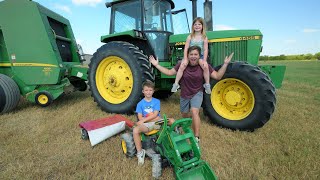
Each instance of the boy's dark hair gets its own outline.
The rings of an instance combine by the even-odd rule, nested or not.
[[[200,56],[201,50],[202,49],[198,46],[190,46],[188,49],[187,53],[189,54],[191,51],[195,50],[199,51],[198,52]]]
[[[145,86],[150,88],[155,89],[155,85],[152,81],[148,80],[147,80],[142,84],[142,88],[146,87]]]

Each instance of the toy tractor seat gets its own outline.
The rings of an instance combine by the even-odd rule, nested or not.
[[[155,129],[146,133],[144,133],[145,135],[150,136],[155,134],[159,132],[159,130],[157,129]]]

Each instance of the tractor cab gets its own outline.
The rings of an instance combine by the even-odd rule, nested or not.
[[[139,48],[144,50],[146,54],[155,54],[160,61],[165,61],[169,59],[169,36],[174,33],[173,27],[173,23],[172,14],[177,14],[177,12],[170,11],[174,8],[174,3],[170,0],[121,0],[105,4],[108,7],[112,7],[111,10],[110,35],[118,35],[117,37],[120,38],[118,34],[130,31],[134,31],[133,38],[132,40],[125,40],[138,46]],[[187,33],[189,29],[181,31]],[[184,25],[183,28],[188,27]]]

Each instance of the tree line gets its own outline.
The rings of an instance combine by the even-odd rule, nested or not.
[[[307,54],[291,55],[284,55],[284,54],[277,56],[267,56],[269,55],[260,56],[259,60],[272,60],[270,61],[275,60],[320,60],[320,52],[313,54],[309,53]]]

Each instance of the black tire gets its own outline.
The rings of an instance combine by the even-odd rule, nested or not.
[[[136,149],[133,137],[133,134],[131,133],[126,133],[121,135],[121,143],[122,149],[125,155],[129,157],[134,157],[136,153]]]
[[[83,80],[79,78],[80,79],[74,79],[70,80],[70,83],[73,85],[76,90],[81,91],[86,91],[87,89],[87,83]]]
[[[21,95],[20,96],[20,91],[18,86],[13,79],[3,74],[0,74],[0,114],[4,113],[9,112],[15,108],[19,102]]]
[[[162,99],[166,99],[170,97],[173,93],[172,94],[171,90],[160,90],[156,91],[153,95],[155,98]]]
[[[117,41],[115,42],[110,42],[99,48],[93,56],[89,65],[88,78],[88,82],[92,96],[103,111],[114,113],[133,113],[136,105],[140,100],[142,96],[142,83],[147,80],[154,82],[153,68],[151,68],[151,64],[148,60],[146,55],[137,47],[132,44],[125,42]]]
[[[238,62],[229,64],[225,74],[220,81],[211,80],[211,87],[213,87],[211,95],[205,94],[204,92],[204,110],[212,122],[222,127],[237,130],[252,131],[263,126],[264,124],[268,122],[275,109],[276,101],[276,95],[275,88],[269,77],[259,67],[244,63]]]
[[[37,104],[42,107],[46,107],[50,105],[50,103],[51,105],[53,101],[53,97],[50,93],[46,91],[40,91],[42,92],[38,92],[35,97],[35,100],[36,104]]]
[[[154,154],[152,157],[152,176],[157,179],[161,177],[162,173],[162,162],[161,155],[159,154]]]
[[[81,128],[81,139],[86,140],[90,139],[89,138],[89,136],[87,130],[83,128]]]

